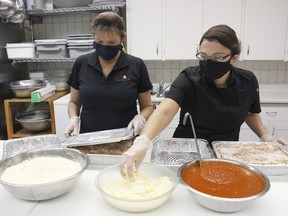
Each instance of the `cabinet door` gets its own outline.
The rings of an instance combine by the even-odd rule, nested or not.
[[[204,5],[203,8],[203,33],[209,29],[211,27],[216,25],[223,24],[230,26],[236,33],[238,38],[241,39],[241,35],[242,11],[242,0],[216,0],[218,1],[212,0],[203,0]]]
[[[285,40],[286,30],[287,24],[288,4],[288,0],[252,0],[246,0],[245,11],[245,22],[244,26],[243,47],[243,60],[284,60]]]
[[[288,17],[287,15],[287,20],[286,35],[286,44],[285,48],[284,61],[288,61]]]
[[[196,0],[181,0],[175,1],[167,0],[163,0],[163,35],[164,59],[196,59],[197,48],[202,35],[202,1]]]
[[[152,60],[158,60],[162,59],[162,0],[127,0],[126,4],[127,22],[127,52],[132,55],[139,57],[143,59]]]

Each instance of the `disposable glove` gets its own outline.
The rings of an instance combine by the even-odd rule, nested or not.
[[[269,134],[267,134],[263,135],[260,139],[260,141],[265,142],[276,142],[281,144],[287,148],[288,148],[288,142],[281,138],[278,138]]]
[[[69,138],[70,136],[74,136],[79,134],[79,124],[80,120],[78,116],[74,116],[69,119],[69,123],[67,127],[66,128],[64,133],[66,138]]]
[[[141,135],[134,140],[133,144],[123,155],[122,160],[119,166],[121,175],[128,177],[126,178],[131,178],[134,176],[135,168],[138,169],[146,154],[146,152],[151,142],[145,135]]]
[[[135,135],[137,135],[141,133],[142,129],[143,129],[146,122],[145,118],[140,114],[137,114],[130,122],[127,129],[129,130],[133,129],[134,136]]]

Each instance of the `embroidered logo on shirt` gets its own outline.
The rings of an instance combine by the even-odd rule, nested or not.
[[[119,76],[115,76],[114,79],[115,82],[123,82],[129,80],[129,77],[126,75],[117,75]]]

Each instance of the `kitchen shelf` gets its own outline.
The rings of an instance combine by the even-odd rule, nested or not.
[[[46,9],[40,10],[27,10],[27,15],[30,16],[48,16],[52,15],[69,13],[74,12],[99,12],[111,10],[112,11],[117,11],[119,10],[118,7],[122,7],[126,4],[124,2],[122,3],[117,3],[109,5],[91,5],[88,7],[82,7],[64,8],[58,8],[51,10],[44,10]]]
[[[15,132],[14,130],[13,121],[12,108],[10,105],[13,103],[31,103],[31,98],[16,98],[8,99],[4,100],[4,105],[5,115],[7,130],[7,137],[8,139],[15,138],[20,138],[24,137],[37,135],[52,134],[56,134],[55,118],[53,102],[57,99],[69,93],[67,92],[69,91],[60,91],[62,92],[57,92],[40,103],[44,102],[48,103],[50,111],[51,123],[51,128],[41,132],[32,132],[27,130],[23,128]]]
[[[34,58],[28,58],[26,59],[13,59],[13,63],[11,64],[22,63],[39,63],[46,62],[44,63],[49,62],[72,62],[76,60],[76,58],[50,58],[48,59],[44,58],[46,59]]]

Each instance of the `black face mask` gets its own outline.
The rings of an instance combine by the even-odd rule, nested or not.
[[[121,49],[123,48],[121,44],[114,46],[104,46],[94,41],[93,44],[93,46],[96,50],[98,55],[102,58],[107,61],[112,60],[117,54],[119,50],[123,50]]]
[[[230,58],[228,61],[224,62],[216,62],[212,61],[209,59],[210,60],[203,61],[199,61],[199,65],[201,70],[205,75],[207,79],[212,81],[220,78],[225,74],[231,69]]]

